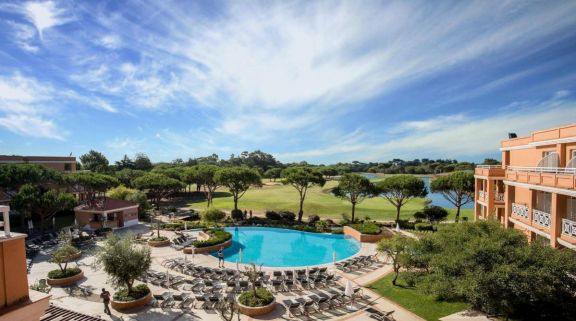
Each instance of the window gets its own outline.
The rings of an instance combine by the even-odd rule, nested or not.
[[[539,210],[546,213],[550,213],[551,211],[551,193],[539,191],[537,191],[535,209]]]
[[[567,197],[567,204],[566,208],[567,212],[567,216],[566,214],[567,219],[571,220],[576,222],[576,198],[574,197]]]

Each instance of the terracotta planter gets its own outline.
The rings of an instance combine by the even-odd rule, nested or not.
[[[152,299],[152,295],[151,290],[147,295],[139,299],[131,301],[118,301],[112,300],[111,303],[112,308],[116,310],[120,311],[139,308],[146,306]]]
[[[360,242],[373,243],[377,242],[382,239],[385,238],[391,238],[392,234],[388,229],[384,228],[381,229],[381,233],[376,235],[367,234],[363,234],[355,229],[349,226],[344,226],[343,230],[344,234],[352,237],[358,241]]]
[[[81,272],[75,275],[66,278],[54,279],[49,278],[47,279],[47,283],[52,286],[66,286],[74,284],[80,280],[84,277],[84,274],[82,270]]]
[[[231,239],[227,241],[226,242],[207,247],[195,248],[195,254],[203,254],[213,252],[219,250],[220,247],[226,248],[230,246],[232,243],[232,239]],[[192,247],[188,247],[183,250],[184,255],[185,254],[192,254]]]
[[[265,306],[259,307],[251,307],[243,305],[237,301],[240,313],[251,317],[265,315],[270,313],[275,310],[276,306],[276,300],[274,299],[271,303]]]
[[[162,247],[170,245],[171,242],[168,238],[167,240],[161,241],[153,241],[149,240],[148,243],[149,246],[154,247]]]

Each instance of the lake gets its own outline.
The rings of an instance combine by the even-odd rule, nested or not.
[[[428,193],[427,198],[431,199],[433,205],[435,205],[447,208],[454,208],[453,204],[448,201],[439,193],[430,193],[430,176],[421,176],[425,183]],[[360,173],[364,176],[371,180],[382,178],[376,174],[372,173]],[[464,209],[472,209],[474,206],[474,202],[471,202],[461,207]]]

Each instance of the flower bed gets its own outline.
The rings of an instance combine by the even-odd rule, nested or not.
[[[166,237],[162,236],[158,237],[154,237],[148,240],[148,245],[154,247],[161,247],[166,246],[170,244],[170,240]]]
[[[376,235],[380,234],[381,230],[381,229],[377,224],[370,222],[368,223],[363,223],[351,224],[350,226],[362,234],[372,235]]]
[[[69,285],[74,284],[78,281],[84,277],[83,271],[77,267],[72,268],[68,268],[63,272],[59,269],[50,271],[48,274],[48,278],[47,283],[52,286],[65,286]]]
[[[227,232],[222,229],[209,229],[204,231],[209,237],[208,239],[200,241],[196,241],[191,244],[196,248],[200,248],[209,247],[217,245],[222,244],[230,240],[233,236],[228,232]]]
[[[273,311],[276,306],[276,302],[274,296],[267,290],[259,287],[256,291],[256,297],[252,291],[242,293],[237,299],[240,312],[248,316],[258,316],[267,314]]]
[[[141,284],[134,287],[133,288],[131,293],[128,293],[127,289],[122,289],[114,293],[113,299],[111,303],[112,307],[117,310],[125,310],[137,308],[142,307],[146,305],[151,301],[152,297],[150,289],[144,284]]]

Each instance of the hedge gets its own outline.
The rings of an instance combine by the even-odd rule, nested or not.
[[[211,236],[208,240],[198,241],[193,242],[192,244],[194,247],[199,248],[211,246],[223,243],[231,239],[232,235],[228,232],[227,232],[222,229],[209,229],[204,231]]]

